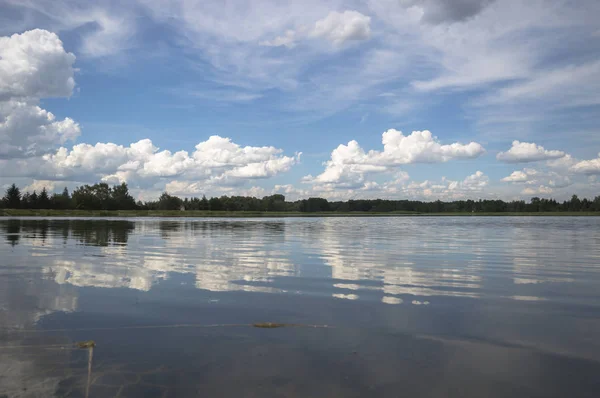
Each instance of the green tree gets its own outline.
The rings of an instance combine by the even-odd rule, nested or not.
[[[600,196],[596,196],[593,201],[592,204],[592,210],[595,211],[600,211]]]
[[[28,208],[34,209],[38,209],[39,207],[39,199],[38,195],[35,190],[34,190],[32,194],[29,197],[28,204]]]
[[[166,191],[159,197],[158,204],[158,210],[180,210],[182,206],[183,202],[180,198],[170,195]]]
[[[114,208],[112,197],[112,190],[107,183],[99,183],[91,186],[90,185],[86,185],[76,188],[72,196],[73,206],[78,209],[95,210],[106,210]]]
[[[209,203],[209,210],[214,211],[224,210],[223,209],[223,205],[220,198],[216,197],[210,197],[212,198],[208,201]]]
[[[115,185],[112,189],[111,193],[112,205],[115,209],[122,210],[132,210],[136,208],[135,199],[129,194],[128,187],[126,183],[122,183],[121,185]]]
[[[301,200],[300,211],[305,212],[313,212],[328,211],[330,210],[328,201],[323,198],[310,198],[302,201]]]
[[[38,207],[41,209],[49,209],[51,206],[50,199],[48,195],[48,193],[45,187],[44,186],[38,198]]]
[[[569,208],[570,211],[580,211],[581,209],[581,201],[578,197],[577,195],[573,195],[570,201]]]
[[[51,199],[51,204],[52,208],[57,209],[68,209],[72,208],[71,197],[70,197],[68,189],[67,190],[66,186],[61,194],[53,194],[52,198]]]
[[[200,203],[199,210],[208,210],[209,208],[209,202],[205,195],[203,195],[202,200],[201,198]]]
[[[3,199],[5,203],[7,208],[16,209],[20,207],[21,201],[21,193],[18,187],[13,183],[6,191],[6,193]]]
[[[275,195],[267,196],[263,197],[262,201],[263,203],[263,209],[266,211],[285,211],[285,196],[280,194],[273,194]]]

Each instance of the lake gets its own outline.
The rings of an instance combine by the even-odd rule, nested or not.
[[[297,218],[248,219],[0,219],[0,397],[478,397],[597,397],[600,390],[600,217],[463,217]],[[254,327],[263,322],[281,323],[280,327]],[[93,340],[96,347],[79,347],[75,343]]]

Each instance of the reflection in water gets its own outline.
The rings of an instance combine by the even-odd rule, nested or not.
[[[3,392],[7,396],[31,396],[48,397],[53,396],[62,377],[65,372],[70,353],[53,349],[35,349],[40,342],[33,336],[23,335],[19,331],[33,328],[43,317],[56,312],[70,313],[78,309],[78,297],[75,290],[68,286],[59,286],[49,281],[40,269],[29,270],[26,278],[15,278],[13,273],[6,272],[6,268],[0,267],[0,324],[3,329],[0,333],[1,346],[0,351],[0,397]],[[45,365],[57,370],[60,376],[52,375],[39,369]],[[44,340],[42,344],[49,344],[49,340]],[[6,328],[10,328],[14,331],[7,332]]]
[[[21,220],[17,219],[10,219],[0,224],[4,230],[4,235],[7,243],[9,243],[12,247],[19,243],[20,236]]]
[[[600,370],[600,345],[595,337],[600,330],[600,261],[600,219],[542,218],[408,218],[403,218],[142,220],[110,219],[0,219],[0,396],[83,396],[86,387],[87,355],[73,348],[73,341],[96,339],[91,396],[246,396],[397,396],[398,391],[414,396],[593,396],[594,375]],[[177,328],[120,329],[124,326],[240,324],[274,322],[334,325],[331,329],[254,330],[245,328]]]
[[[64,244],[70,239],[75,239],[84,245],[103,246],[108,246],[114,244],[126,244],[129,234],[134,230],[134,223],[130,221],[101,219],[97,220],[69,219],[64,220],[58,219],[7,219],[0,223],[0,228],[4,229],[4,235],[7,241],[13,246],[19,243],[21,236],[27,237],[29,243],[45,243],[50,230],[53,240],[61,236]]]

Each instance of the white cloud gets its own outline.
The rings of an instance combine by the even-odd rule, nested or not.
[[[131,45],[130,41],[135,31],[135,21],[125,15],[112,14],[104,9],[96,8],[95,10],[72,14],[71,19],[80,26],[93,22],[96,26],[92,32],[83,36],[81,45],[79,51],[89,57],[104,57],[114,55],[129,48]]]
[[[546,164],[548,167],[559,170],[566,170],[570,169],[573,165],[577,163],[577,160],[573,158],[570,154],[566,154],[565,156],[557,159],[547,161]]]
[[[118,7],[111,7],[108,2],[82,2],[75,0],[8,0],[9,5],[22,12],[23,17],[21,23],[26,29],[43,27],[45,29],[58,33],[77,30],[77,53],[87,57],[97,57],[114,56],[131,47],[133,43],[132,38],[136,32],[139,15],[134,8],[135,2],[121,2]],[[13,31],[21,31],[25,29],[13,29]]]
[[[571,168],[572,171],[576,173],[587,174],[600,174],[600,152],[597,159],[587,160],[581,161],[574,164]]]
[[[510,176],[505,177],[500,181],[507,182],[525,182],[527,181],[529,177],[525,172],[521,171],[513,171]]]
[[[69,117],[58,121],[53,114],[35,105],[23,101],[9,100],[0,103],[0,158],[37,156],[47,152],[59,145],[75,139],[80,135],[80,126]]]
[[[527,77],[533,68],[533,60],[537,54],[530,47],[532,42],[523,40],[517,42],[505,39],[510,36],[521,36],[522,26],[536,26],[545,24],[542,16],[549,13],[535,4],[516,2],[498,1],[485,8],[477,17],[461,21],[457,23],[432,26],[428,24],[418,26],[421,41],[426,49],[436,51],[434,66],[439,71],[431,77],[413,80],[413,88],[425,92],[446,89],[466,89],[488,85],[492,83]],[[453,2],[447,9],[459,9]],[[539,21],[540,16],[544,22]]]
[[[564,173],[564,171],[560,173],[555,171],[547,170],[539,170],[526,168],[521,171],[515,171],[500,181],[527,185],[529,186],[522,191],[523,194],[540,193],[551,193],[555,189],[565,188],[572,185],[573,183],[569,175]],[[544,191],[545,188],[547,192]]]
[[[470,190],[480,190],[485,187],[489,184],[489,179],[482,171],[477,171],[477,172],[465,178],[460,185],[462,188]]]
[[[329,41],[335,45],[341,45],[346,42],[351,41],[369,40],[371,33],[371,27],[370,29],[371,18],[357,11],[351,10],[347,10],[343,12],[332,11],[325,17],[315,22],[313,27],[309,29],[305,26],[300,26],[295,29],[287,29],[283,35],[278,36],[271,40],[265,40],[258,43],[262,46],[275,47],[284,46],[288,48],[296,47],[297,41],[308,38],[321,38]]]
[[[259,147],[246,146],[242,147],[229,139],[218,136],[212,136],[207,140],[198,144],[194,152],[159,150],[148,138],[126,146],[111,143],[83,144],[74,145],[71,150],[62,147],[54,153],[26,160],[20,160],[10,165],[6,162],[1,174],[5,177],[14,177],[25,176],[55,180],[86,182],[96,182],[100,180],[110,183],[126,182],[136,188],[161,190],[165,185],[172,191],[194,193],[206,187],[240,186],[251,180],[266,179],[287,171],[299,161],[300,154],[293,156],[282,156],[282,150],[271,146]]]
[[[296,31],[292,30],[287,30],[284,35],[278,36],[272,40],[266,40],[259,43],[261,46],[276,47],[283,46],[289,48],[293,48],[296,44],[296,40],[297,36]]]
[[[456,200],[483,196],[489,185],[489,177],[482,172],[478,171],[462,180],[452,180],[444,178],[439,181],[410,181],[410,177],[406,172],[400,171],[391,179],[382,183],[367,181],[355,188],[349,189],[343,185],[335,184],[318,184],[313,186],[313,191],[308,193],[304,197],[311,195],[324,197],[330,200],[367,199],[381,198],[386,199],[406,199],[431,201],[438,200]]]
[[[370,38],[371,31],[370,26],[371,18],[356,11],[348,10],[341,13],[334,11],[330,12],[326,17],[316,22],[314,28],[310,34],[310,36],[324,38],[330,41],[335,45],[339,45],[349,41],[365,40]]]
[[[54,191],[56,185],[56,181],[44,180],[34,180],[32,183],[24,187],[23,186],[22,192],[31,192],[35,191],[39,193],[40,192],[45,188],[50,193]]]
[[[547,150],[543,147],[532,143],[520,142],[516,140],[512,142],[512,146],[507,152],[500,152],[497,156],[498,160],[509,163],[520,163],[533,162],[561,158],[565,156],[564,152],[556,150]]]
[[[489,177],[479,170],[477,172],[467,177],[462,181],[442,179],[439,183],[427,180],[422,182],[411,182],[402,188],[401,192],[405,195],[413,199],[417,199],[430,201],[435,200],[457,200],[467,198],[472,198],[476,195],[482,194],[484,189],[489,185]]]
[[[502,103],[514,103],[527,101],[540,103],[548,103],[552,105],[563,104],[568,107],[588,106],[600,104],[600,61],[595,61],[578,65],[569,65],[565,67],[545,71],[537,74],[527,81],[513,84],[502,88],[481,102],[490,105]]]
[[[169,182],[165,186],[165,191],[173,195],[187,196],[191,196],[201,194],[205,194],[206,187],[201,183],[197,182],[182,181],[174,180]]]
[[[316,177],[306,176],[304,181],[314,183],[330,183],[342,185],[349,187],[363,183],[365,174],[384,172],[400,165],[415,163],[440,163],[455,159],[473,159],[483,154],[485,150],[480,144],[473,142],[465,145],[458,143],[443,145],[428,131],[415,131],[406,137],[401,131],[390,129],[382,134],[383,151],[372,150],[367,152],[354,140],[345,145],[339,145],[331,154],[331,159],[325,163],[325,171]]]
[[[525,195],[530,195],[547,194],[551,194],[555,191],[552,188],[542,185],[535,187],[528,187],[524,189],[523,188],[522,194]]]
[[[80,127],[76,122],[69,118],[57,121],[54,115],[38,106],[40,99],[48,97],[69,97],[75,85],[73,64],[76,56],[65,51],[62,43],[56,34],[43,30],[37,29],[8,37],[0,37],[0,158],[29,157],[44,154],[60,145],[79,137]]]
[[[56,34],[44,30],[36,29],[19,34],[15,34],[9,37],[0,37],[0,100],[5,100],[11,98],[30,98],[69,97],[75,85],[73,65],[75,61],[75,55],[64,50],[62,42]]]

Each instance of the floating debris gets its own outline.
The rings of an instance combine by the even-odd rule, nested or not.
[[[95,342],[93,340],[89,340],[87,341],[83,341],[75,343],[75,345],[79,348],[83,349],[88,348],[92,348],[96,346]]]
[[[266,322],[264,323],[256,323],[252,324],[253,327],[260,328],[279,328],[287,326],[294,326],[283,323],[276,323]]]

